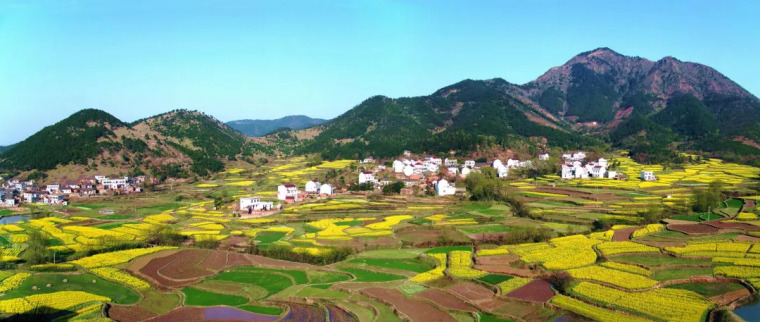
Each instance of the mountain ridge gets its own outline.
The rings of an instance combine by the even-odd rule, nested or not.
[[[264,136],[272,132],[280,129],[287,128],[294,130],[299,130],[321,124],[327,121],[327,119],[313,118],[303,115],[291,115],[270,120],[260,119],[251,119],[235,120],[224,123],[233,128],[250,137],[257,137]]]

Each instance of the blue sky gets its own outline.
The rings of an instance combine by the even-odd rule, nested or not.
[[[128,122],[178,108],[200,109],[224,121],[248,118],[275,118],[296,113],[331,119],[377,93],[392,97],[425,95],[466,78],[483,79],[498,77],[521,84],[534,79],[553,66],[561,65],[578,53],[600,47],[609,47],[623,54],[657,60],[667,55],[712,66],[756,95],[760,94],[760,70],[757,58],[760,51],[760,2],[754,1],[467,1],[367,1],[154,1],[0,0],[0,141],[0,145],[15,143],[82,108],[100,108]]]

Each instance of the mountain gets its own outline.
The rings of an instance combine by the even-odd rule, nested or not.
[[[8,146],[0,146],[0,153],[1,153],[7,150],[13,146],[14,145],[10,145]]]
[[[224,167],[223,161],[228,160],[246,159],[258,153],[269,153],[268,148],[249,141],[241,134],[217,120],[200,112],[177,110],[133,122],[128,124],[101,110],[84,109],[53,125],[46,127],[0,155],[0,168],[21,171],[38,170],[45,171],[67,166],[79,166],[83,172],[138,173],[150,172],[158,176],[186,177],[192,174],[204,176],[211,172],[221,171]]]
[[[395,99],[379,96],[368,99],[342,115],[311,130],[309,136],[297,131],[292,134],[305,139],[301,152],[320,152],[325,156],[353,157],[370,154],[381,156],[396,155],[403,149],[431,152],[442,152],[450,150],[477,150],[493,144],[507,148],[536,146],[535,142],[546,140],[547,145],[570,148],[599,144],[589,134],[612,145],[630,149],[638,146],[637,152],[643,154],[669,154],[668,158],[677,155],[667,138],[684,144],[682,148],[715,152],[760,155],[760,100],[734,82],[711,67],[667,57],[654,61],[639,57],[624,56],[606,47],[579,54],[560,66],[552,68],[533,81],[522,85],[512,84],[499,78],[481,81],[467,80],[444,88],[428,96]]]
[[[466,80],[439,90],[428,96],[394,99],[382,96],[372,97],[340,116],[316,128],[318,134],[304,143],[301,152],[321,152],[324,158],[373,156],[380,157],[397,156],[404,148],[417,152],[430,151],[441,152],[450,150],[464,152],[490,148],[493,144],[507,147],[551,145],[567,148],[578,148],[596,141],[572,131],[567,125],[528,100],[507,93],[515,86],[500,78],[484,81]]]
[[[250,137],[259,137],[270,133],[276,130],[286,128],[294,130],[298,130],[315,126],[326,122],[327,120],[315,118],[311,118],[303,115],[294,115],[272,120],[253,120],[249,119],[232,121],[225,123],[230,127]]]

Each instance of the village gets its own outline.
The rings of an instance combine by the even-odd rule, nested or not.
[[[477,162],[472,159],[467,159],[461,164],[458,158],[443,158],[429,155],[419,158],[413,157],[410,151],[406,150],[400,157],[392,161],[381,162],[371,156],[358,161],[360,165],[357,182],[351,185],[363,186],[363,191],[382,191],[385,186],[399,182],[404,184],[400,191],[400,195],[412,195],[422,192],[439,197],[461,195],[465,193],[464,187],[457,187],[456,183],[463,181],[471,172],[480,172],[483,167],[491,166],[499,179],[507,179],[512,169],[530,168],[535,165],[533,160],[507,159],[503,161],[498,159],[489,162]],[[584,150],[560,155],[562,160],[560,178],[564,180],[598,178],[621,180],[628,180],[623,175],[609,169],[610,165],[605,158],[600,158],[596,161],[583,162],[588,159]],[[346,187],[338,188],[329,183],[322,183],[313,179],[305,182],[301,191],[295,183],[282,183],[277,188],[277,200],[287,204],[303,201],[308,198],[327,198],[335,194],[349,192]],[[258,217],[273,214],[282,209],[282,205],[253,196],[240,198],[239,209],[241,213]],[[641,181],[655,181],[656,177],[652,171],[641,171]],[[547,152],[537,155],[537,162],[549,162],[550,156]]]
[[[142,192],[145,183],[156,183],[155,179],[144,175],[133,177],[110,178],[106,176],[97,175],[93,177],[83,177],[76,180],[49,184],[44,186],[38,185],[34,180],[24,181],[17,179],[11,179],[3,183],[0,187],[0,201],[3,207],[15,207],[22,203],[67,206],[72,198],[85,198],[93,196],[106,195],[129,194]]]

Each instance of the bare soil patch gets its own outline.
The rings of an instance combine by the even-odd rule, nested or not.
[[[667,229],[691,235],[708,234],[716,233],[720,230],[714,226],[703,224],[667,224]]]
[[[760,242],[760,237],[749,236],[747,235],[741,235],[734,238],[735,241],[739,241],[756,242]]]
[[[290,309],[288,315],[284,317],[281,321],[295,321],[299,322],[304,321],[312,321],[317,322],[322,321],[326,321],[325,315],[323,309],[317,306],[301,304],[289,303]]]
[[[336,306],[332,305],[327,305],[326,307],[328,311],[329,319],[332,322],[353,322],[357,320],[350,314],[344,310]]]
[[[216,272],[201,268],[197,266],[206,259],[210,252],[206,250],[183,250],[173,255],[177,258],[158,270],[158,274],[159,274],[171,279],[178,280],[199,279],[198,278],[212,275]]]
[[[511,254],[507,254],[507,255],[485,256],[476,257],[474,262],[478,265],[486,266],[497,265],[504,266],[517,261],[521,258],[519,256]]]
[[[465,282],[456,285],[447,289],[447,293],[448,292],[457,296],[469,302],[476,301],[480,301],[490,299],[495,295],[491,290],[483,286],[469,282]]]
[[[738,300],[742,299],[751,295],[750,291],[746,289],[742,289],[715,296],[709,298],[709,300],[715,303],[719,306],[726,306]]]
[[[457,297],[450,294],[442,291],[438,289],[429,289],[415,295],[415,296],[429,301],[440,307],[448,309],[471,312],[478,312],[474,308],[463,301]]]
[[[491,273],[499,274],[514,275],[516,276],[533,278],[538,276],[538,274],[528,269],[513,268],[508,266],[488,265],[476,265],[472,268],[479,270],[482,270]]]
[[[163,315],[155,317],[147,321],[156,321],[154,322],[164,321],[168,322],[170,321],[174,322],[181,321],[200,321],[205,320],[205,309],[198,307],[181,307]]]
[[[551,288],[551,284],[543,280],[533,280],[527,284],[513,291],[506,295],[507,297],[526,301],[541,303],[547,302],[549,300],[555,295]]]
[[[309,264],[273,259],[257,255],[245,255],[247,258],[257,265],[270,268],[300,269],[324,270],[323,268]]]
[[[639,229],[639,227],[631,227],[633,228],[628,228],[617,230],[614,233],[613,237],[613,241],[629,241],[632,234],[635,230]]]
[[[414,300],[409,300],[401,293],[397,289],[375,288],[368,288],[362,291],[363,293],[380,301],[391,305],[403,314],[413,321],[455,321],[452,317],[445,313],[426,303]]]
[[[253,265],[253,261],[252,260],[248,255],[233,252],[229,252],[231,253],[228,253],[227,262],[227,267],[242,266],[248,266]]]
[[[218,271],[226,267],[227,261],[227,256],[228,252],[216,250],[211,250],[205,260],[202,261],[198,266],[202,268],[211,270]]]
[[[152,259],[147,265],[139,269],[139,273],[144,276],[146,276],[162,287],[167,288],[177,287],[187,285],[198,280],[186,280],[180,281],[168,278],[159,273],[160,270],[169,264],[175,261],[183,262],[181,253],[185,251],[181,251],[171,255]],[[194,263],[189,265],[196,264]]]
[[[760,227],[753,225],[744,223],[717,221],[704,222],[703,225],[708,225],[720,229],[734,229],[746,231],[756,231],[760,230]]]
[[[497,298],[493,298],[487,300],[479,301],[474,303],[479,309],[488,312],[492,312],[499,309],[507,304],[508,303],[504,301]]]
[[[147,310],[138,306],[131,306],[111,305],[107,312],[108,317],[114,320],[119,321],[141,321],[149,319],[155,316],[154,313]]]

